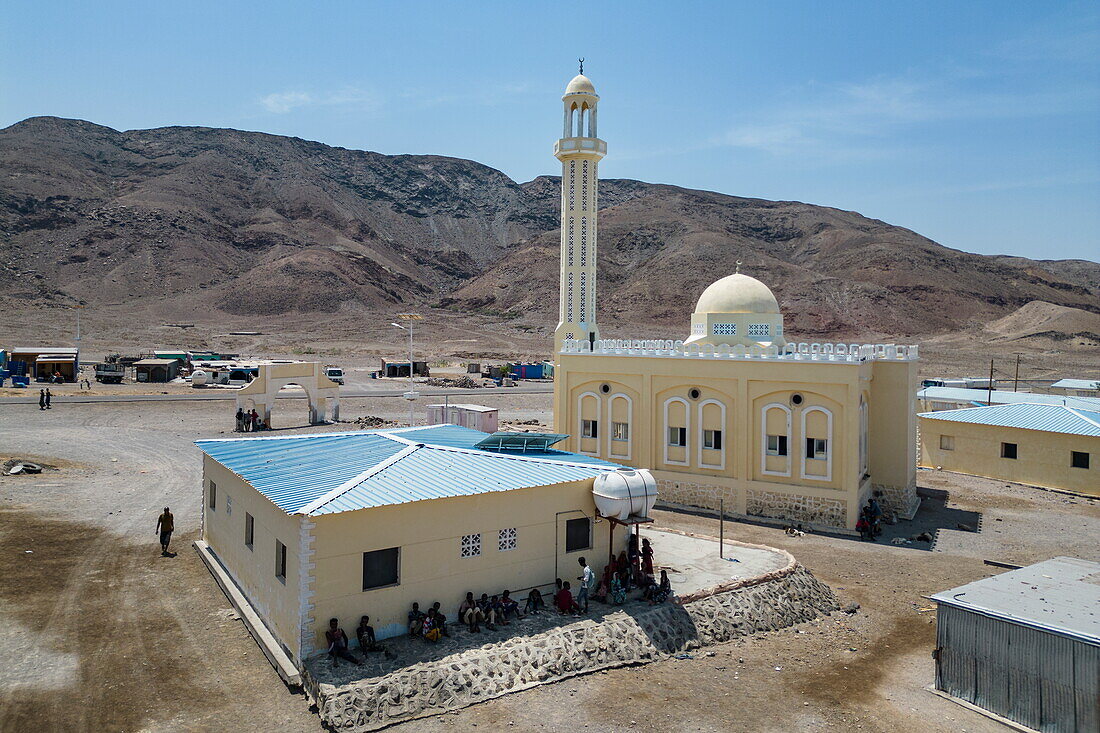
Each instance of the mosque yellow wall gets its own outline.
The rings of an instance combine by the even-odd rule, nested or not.
[[[298,657],[299,619],[299,546],[301,527],[299,518],[289,516],[244,480],[210,457],[203,455],[203,527],[202,536],[269,628],[294,659]],[[275,577],[276,541],[281,541],[287,548],[286,576],[283,581]],[[245,526],[248,513],[254,517],[254,541],[251,548],[245,544]],[[210,509],[210,482],[216,485],[215,509]]]
[[[1047,488],[1067,490],[1100,496],[1100,438],[1017,428],[954,422],[920,417],[921,445],[920,465]],[[1076,468],[1071,465],[1071,451],[1089,453],[1089,468]],[[1014,443],[1017,447],[1017,459],[1002,457],[1002,443]],[[953,450],[940,447],[943,436],[948,436],[947,445],[953,445]]]
[[[711,494],[727,492],[726,510],[742,514],[753,513],[753,505],[779,492],[827,503],[832,519],[814,519],[854,528],[859,509],[875,486],[912,488],[915,477],[915,361],[816,362],[796,360],[745,360],[560,353],[555,375],[555,431],[572,436],[559,447],[653,470],[659,480],[696,485],[712,487]],[[870,471],[861,465],[861,399],[868,404],[866,442]],[[807,455],[806,438],[827,438],[829,447],[823,460]],[[787,456],[768,455],[767,435],[787,437]],[[614,440],[612,424],[629,414],[629,441]],[[669,445],[668,427],[687,427],[687,446]],[[722,449],[704,448],[704,430],[722,429]],[[598,421],[598,438],[583,438],[583,419]],[[803,396],[802,404],[792,402],[795,394]]]
[[[451,622],[466,592],[496,594],[508,588],[520,603],[533,586],[546,593],[557,576],[571,582],[576,592],[580,557],[585,556],[595,572],[601,572],[608,559],[609,523],[603,519],[591,525],[592,547],[566,553],[565,528],[568,519],[597,516],[592,496],[592,479],[549,486],[417,502],[314,517],[312,612],[315,648],[324,646],[323,633],[329,618],[336,617],[351,636],[360,616],[367,614],[379,635],[403,634],[407,611],[416,600],[425,611],[437,600]],[[362,590],[363,552],[399,547],[399,585]],[[481,533],[481,556],[461,557],[462,536]],[[503,551],[498,549],[499,530],[517,529],[517,548]],[[620,526],[615,532],[616,553],[626,548],[626,530]]]

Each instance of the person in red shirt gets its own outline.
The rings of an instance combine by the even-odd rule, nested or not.
[[[555,597],[555,605],[561,614],[580,613],[580,606],[574,601],[570,588],[570,582],[564,582],[562,588],[557,593]]]

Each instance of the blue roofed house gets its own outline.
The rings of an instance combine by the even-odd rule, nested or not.
[[[361,615],[369,614],[380,639],[403,633],[410,604],[417,600],[424,611],[436,600],[451,621],[466,591],[494,594],[506,589],[522,598],[534,586],[546,591],[558,576],[568,580],[579,574],[577,559],[586,554],[595,566],[626,547],[627,532],[611,533],[608,522],[598,517],[592,491],[595,477],[622,467],[588,456],[553,450],[561,435],[484,433],[450,424],[399,429],[196,441],[203,454],[203,507],[201,548],[247,600],[295,666],[326,646],[324,634],[329,618],[336,617],[351,637]]]

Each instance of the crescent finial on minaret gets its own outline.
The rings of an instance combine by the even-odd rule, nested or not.
[[[579,72],[582,76],[583,74],[583,64],[585,59],[582,57],[578,59],[579,65]]]

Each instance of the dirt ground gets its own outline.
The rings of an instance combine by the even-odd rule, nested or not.
[[[286,690],[190,546],[198,527],[201,462],[192,440],[226,432],[230,414],[223,403],[135,403],[57,405],[51,412],[20,404],[0,405],[0,462],[16,456],[56,466],[36,476],[0,477],[0,730],[140,731],[215,730],[321,730],[304,697]],[[785,548],[860,611],[826,618],[800,627],[699,651],[691,658],[599,673],[500,698],[456,713],[395,727],[395,731],[462,731],[506,727],[517,730],[762,731],[813,730],[1004,730],[1001,726],[927,692],[933,676],[934,615],[922,596],[1000,571],[982,563],[985,558],[1023,564],[1065,554],[1100,561],[1100,501],[941,472],[919,472],[924,502],[916,521],[888,528],[899,536],[935,529],[936,541],[901,547],[816,535],[792,539],[773,527],[727,524],[727,537]],[[502,407],[501,418],[549,420],[550,395],[486,395],[486,403]],[[400,420],[408,408],[399,398],[361,398],[344,402],[345,419],[371,414]],[[658,526],[717,535],[716,519],[658,511]],[[175,557],[161,558],[155,532],[156,516],[165,504],[176,514]],[[282,425],[304,417],[304,406],[279,404]]]

